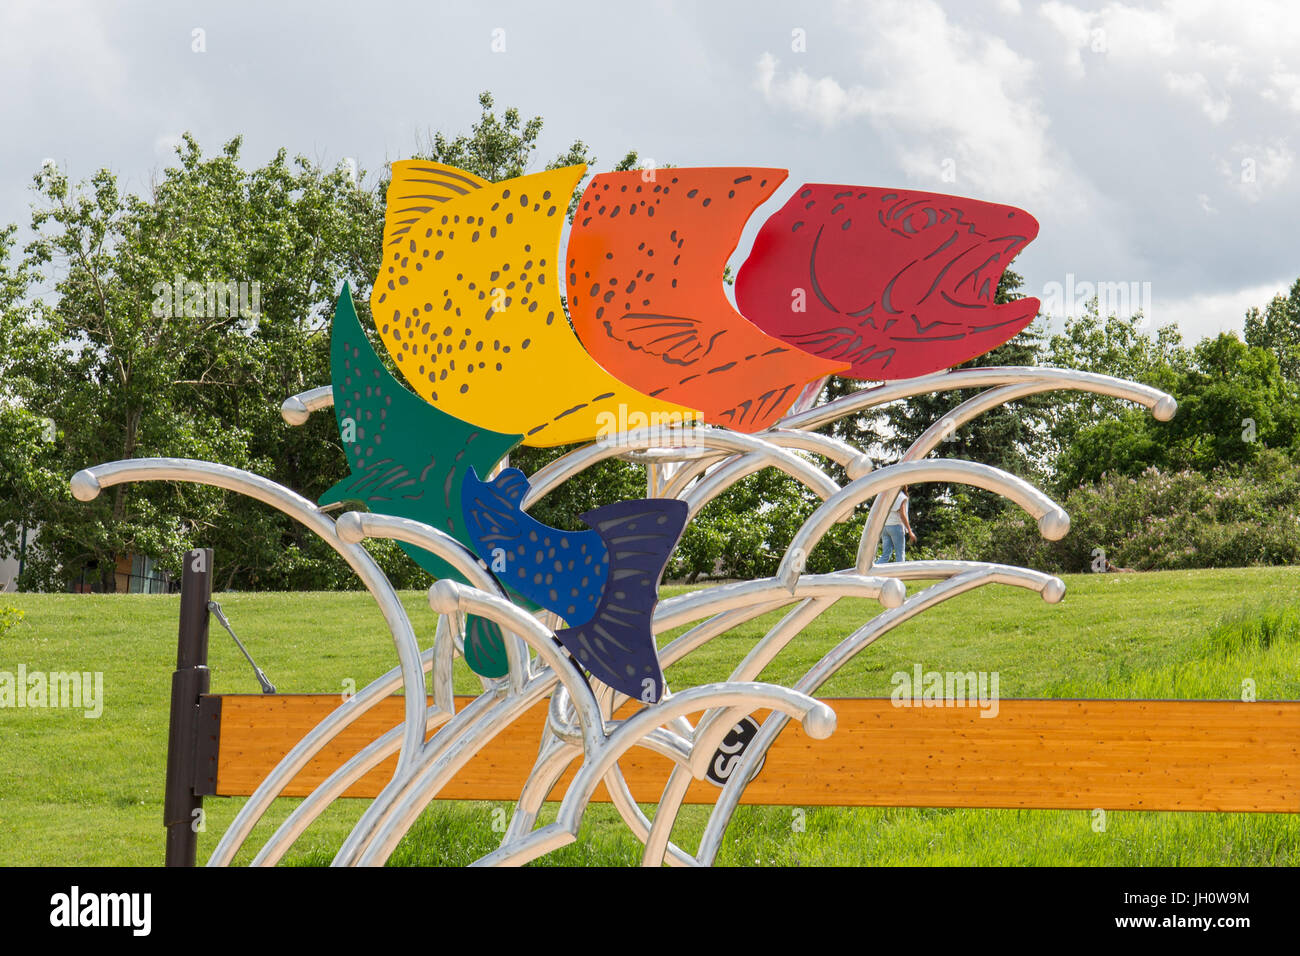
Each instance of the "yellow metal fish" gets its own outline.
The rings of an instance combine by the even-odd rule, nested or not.
[[[644,415],[647,422],[699,421],[698,411],[643,395],[609,374],[587,354],[565,319],[558,280],[559,242],[569,198],[586,169],[580,165],[528,175],[494,184],[457,168],[411,159],[393,163],[387,202],[382,263],[371,297],[372,312],[383,341],[413,390],[444,412],[483,428],[524,435],[525,445],[549,446],[579,442],[619,431],[619,425]]]

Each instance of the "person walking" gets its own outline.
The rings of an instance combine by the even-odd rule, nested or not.
[[[898,494],[886,520],[882,538],[882,548],[881,563],[896,561],[900,562],[905,560],[905,544],[904,535],[914,543],[917,539],[911,527],[908,511],[909,498],[906,485]]]

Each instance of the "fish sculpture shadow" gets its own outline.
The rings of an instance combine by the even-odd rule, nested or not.
[[[689,517],[686,503],[673,499],[640,499],[611,503],[581,515],[592,531],[568,532],[542,524],[520,510],[529,482],[518,469],[505,469],[491,482],[481,482],[474,473],[465,478],[464,489],[465,524],[479,554],[506,587],[563,617],[568,627],[556,631],[556,639],[591,675],[630,697],[651,704],[664,694],[664,679],[651,626],[660,579]]]
[[[423,522],[447,533],[468,547],[473,546],[462,520],[461,489],[467,473],[477,467],[488,473],[523,437],[503,434],[468,424],[441,411],[406,389],[380,361],[360,325],[349,287],[345,284],[338,299],[331,334],[331,373],[336,421],[351,473],[320,497],[320,505],[357,501],[372,511]],[[474,672],[489,678],[506,676],[507,664],[503,634],[496,623],[472,615],[467,619],[463,645],[466,661]],[[434,577],[465,581],[446,561],[414,545],[399,541],[400,548]]]

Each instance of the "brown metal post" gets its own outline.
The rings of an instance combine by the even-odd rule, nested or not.
[[[210,686],[210,674],[207,664],[209,615],[208,604],[211,598],[213,553],[211,549],[195,549],[185,553],[182,581],[177,663],[172,682],[165,795],[164,822],[166,833],[165,866],[195,866],[197,854],[197,836],[203,800],[195,791],[194,784],[197,774],[196,744],[199,734],[199,697],[207,694]]]

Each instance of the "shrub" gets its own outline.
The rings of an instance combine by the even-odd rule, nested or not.
[[[12,606],[0,604],[0,637],[2,637],[9,631],[15,627],[23,620],[24,612],[17,608]]]
[[[1072,520],[1071,532],[1060,542],[1048,542],[1039,537],[1035,521],[1018,510],[1008,510],[987,522],[966,522],[950,546],[948,557],[1019,564],[1057,573],[1087,571],[1102,554],[1115,565],[1141,570],[1158,570],[1300,563],[1300,466],[1277,451],[1265,450],[1256,461],[1242,468],[1223,467],[1207,475],[1192,471],[1168,472],[1152,467],[1136,477],[1108,474],[1095,483],[1078,487],[1062,502]]]

